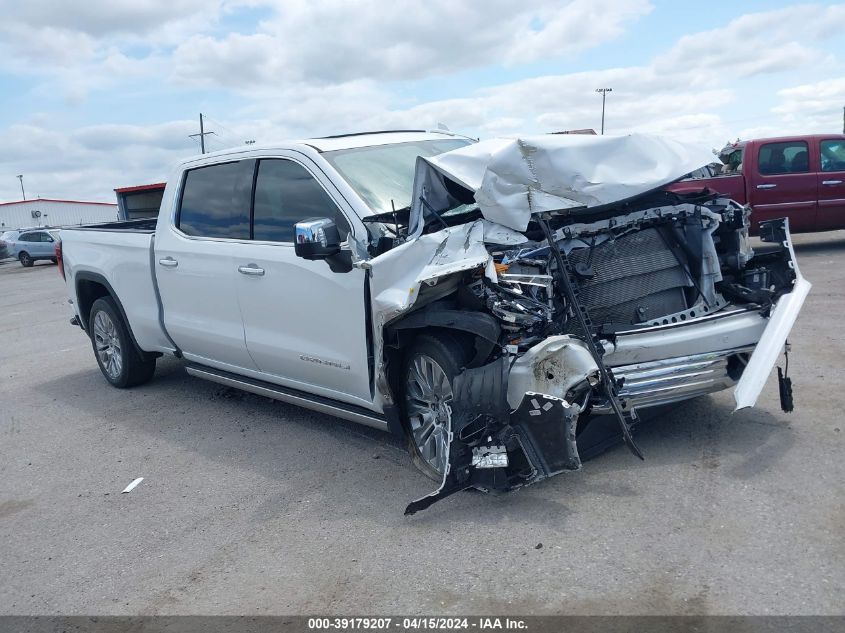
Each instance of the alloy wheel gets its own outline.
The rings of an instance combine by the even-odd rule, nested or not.
[[[450,382],[443,368],[432,358],[426,355],[419,354],[415,356],[409,366],[405,393],[406,409],[414,442],[421,458],[441,475],[445,470],[448,458],[448,440],[450,411],[449,407],[453,394]]]
[[[100,311],[95,315],[93,332],[97,354],[102,366],[110,378],[117,380],[121,373],[123,365],[122,350],[120,340],[114,323],[109,315],[105,311]]]

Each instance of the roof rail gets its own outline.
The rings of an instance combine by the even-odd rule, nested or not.
[[[401,130],[382,130],[359,132],[341,134],[318,137],[314,137],[315,140],[320,139],[329,139],[351,137],[375,134],[398,133],[424,133],[428,130],[416,129],[403,129]]]

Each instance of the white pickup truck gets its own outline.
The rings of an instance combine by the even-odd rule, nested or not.
[[[735,386],[737,408],[754,405],[780,353],[810,286],[795,264],[786,221],[770,221],[761,228],[768,252],[754,254],[748,242],[748,209],[718,196],[688,198],[663,188],[712,160],[710,153],[651,136],[599,137],[548,136],[478,142],[448,133],[405,131],[337,136],[198,156],[180,163],[168,181],[158,218],[63,230],[58,255],[77,323],[89,335],[102,373],[114,387],[131,387],[152,379],[157,358],[165,353],[185,360],[189,374],[390,431],[406,439],[415,464],[441,483],[437,491],[407,506],[409,514],[464,488],[510,490],[581,465],[585,446],[593,450],[621,437],[639,455],[631,435],[639,409],[677,402]],[[791,380],[779,376],[782,407],[791,409]]]

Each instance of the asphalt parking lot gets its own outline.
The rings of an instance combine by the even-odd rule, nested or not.
[[[64,286],[55,266],[45,262],[26,270],[14,261],[0,264],[0,613],[7,614],[474,614],[845,614],[845,419],[845,333],[845,232],[796,237],[798,261],[814,288],[793,333],[790,371],[795,385],[796,411],[788,415],[779,410],[776,383],[770,379],[758,408],[732,414],[730,393],[699,399],[650,422],[637,436],[647,460],[641,463],[620,447],[591,461],[578,473],[563,475],[506,496],[461,493],[409,518],[401,514],[407,502],[432,490],[431,482],[416,472],[403,450],[386,435],[325,416],[188,377],[177,360],[161,359],[153,383],[125,392],[110,387],[100,375],[87,338],[70,324]],[[120,491],[137,476],[145,480],[128,495]]]

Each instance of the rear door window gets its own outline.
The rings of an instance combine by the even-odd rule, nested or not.
[[[758,167],[761,175],[770,175],[796,173],[809,173],[809,155],[807,143],[803,141],[790,141],[788,142],[767,143],[760,146],[758,157]]]
[[[33,233],[24,233],[19,236],[17,241],[30,242],[38,241]]]
[[[821,171],[826,172],[845,171],[845,140],[822,140],[820,144],[820,155]]]
[[[294,242],[294,225],[298,222],[311,218],[329,218],[334,219],[343,241],[349,232],[349,225],[337,206],[319,182],[302,166],[294,161],[283,159],[266,159],[260,161],[256,180],[253,215],[253,239],[263,241]]]
[[[242,187],[243,179],[248,178],[251,184],[251,170],[254,166],[254,161],[244,161],[213,165],[190,170],[186,173],[176,226],[184,233],[191,236],[236,239],[249,239],[249,187]]]

